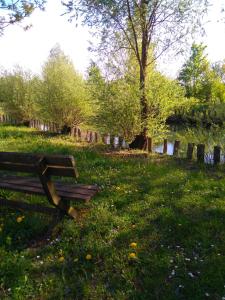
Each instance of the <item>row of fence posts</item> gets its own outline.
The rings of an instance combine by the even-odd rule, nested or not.
[[[0,123],[8,124],[12,125],[10,124],[14,125],[18,124],[18,121],[12,118],[11,116],[7,115],[0,115]]]
[[[29,122],[29,126],[30,128],[34,128],[38,130],[44,131],[48,131],[57,133],[61,133],[60,132],[59,128],[56,123],[50,122],[43,122],[39,120],[30,120]],[[12,118],[11,116],[7,115],[0,115],[0,123],[4,124],[17,125],[21,124],[22,123],[17,120]]]
[[[97,143],[101,141],[105,144],[108,145],[110,145],[115,149],[119,148],[126,149],[128,148],[128,145],[123,137],[115,136],[108,134],[101,135],[97,132],[89,131],[90,130],[84,131],[83,131],[79,128],[75,127],[71,129],[71,136],[73,137],[79,142],[85,141],[89,143]]]
[[[115,149],[119,148],[122,149],[128,149],[129,147],[124,138],[110,135],[111,134],[106,134],[101,137],[99,133],[87,130],[88,131],[81,131],[80,128],[73,128],[71,132],[71,136],[76,138],[78,142],[85,141],[91,143],[97,143],[101,141],[107,145],[111,145]],[[194,155],[195,147],[197,150],[197,161],[204,164],[205,158],[205,144],[199,144],[195,145],[194,143],[188,143],[186,157],[188,160],[192,160]],[[221,147],[215,145],[213,155],[213,163],[216,165],[221,162]],[[179,140],[175,140],[173,147],[173,156],[179,156],[179,152],[181,143]],[[152,138],[148,137],[147,142],[145,146],[145,150],[150,153],[154,152],[153,151],[153,142]],[[163,154],[167,154],[168,148],[168,140],[164,138],[163,143]]]
[[[50,122],[43,122],[39,120],[31,120],[29,124],[29,125],[30,128],[34,128],[45,132],[60,133],[59,127],[58,127],[56,123]]]
[[[195,145],[194,143],[188,143],[186,155],[187,160],[191,160],[193,159],[195,147],[196,147],[197,151],[197,161],[201,163],[205,163],[205,145],[203,144],[199,144]],[[213,155],[213,163],[216,165],[220,163],[221,161],[221,152],[222,154],[221,146],[214,146]],[[173,149],[173,153],[174,157],[179,155],[180,146],[180,142],[179,140],[175,140]],[[145,150],[146,150],[150,153],[153,152],[153,145],[152,138],[147,138],[147,144]],[[163,154],[167,154],[168,144],[168,140],[164,138],[163,145]]]
[[[97,143],[101,141],[107,145],[111,145],[115,149],[119,148],[122,149],[128,149],[129,146],[123,137],[115,136],[108,134],[101,136],[99,133],[87,130],[88,131],[84,131],[77,127],[73,127],[71,130],[71,136],[75,138],[79,142],[85,141],[91,143]],[[204,164],[205,158],[205,144],[200,144],[188,143],[186,157],[188,160],[192,160],[194,155],[194,149],[197,148],[197,161]],[[35,128],[42,131],[47,131],[55,133],[60,133],[60,130],[56,123],[50,122],[44,122],[37,120],[31,120],[29,125],[31,128]],[[213,153],[213,163],[216,165],[221,162],[221,146],[215,146]],[[0,115],[0,123],[15,124],[19,124],[16,120],[7,115]],[[147,142],[145,146],[145,150],[150,153],[154,152],[153,151],[153,142],[152,138],[148,137]],[[173,155],[178,157],[180,148],[180,141],[175,139],[173,150]],[[163,154],[167,154],[168,146],[168,140],[164,138],[163,145]]]

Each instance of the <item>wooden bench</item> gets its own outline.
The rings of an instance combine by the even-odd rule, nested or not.
[[[78,211],[70,205],[70,202],[82,201],[86,202],[90,200],[99,190],[96,185],[73,184],[60,181],[54,181],[51,179],[55,176],[60,177],[69,177],[78,178],[75,162],[73,156],[65,155],[48,155],[24,153],[4,152],[0,152],[0,170],[8,171],[2,176],[0,176],[0,189],[21,192],[28,194],[45,195],[49,201],[55,208],[37,205],[38,204],[30,204],[26,202],[17,201],[0,198],[0,205],[26,210],[52,214],[62,212],[73,218],[77,218]],[[8,176],[9,172],[19,173],[19,175]],[[28,177],[22,173],[35,175],[38,177]]]

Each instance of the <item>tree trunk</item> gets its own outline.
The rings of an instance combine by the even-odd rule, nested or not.
[[[140,134],[136,136],[129,146],[132,149],[136,149],[145,150],[147,145],[147,127],[148,111],[148,107],[146,95],[146,78],[147,68],[148,48],[148,34],[147,29],[144,29],[142,35],[142,49],[141,53],[140,74],[140,96],[141,112],[141,116],[142,130]]]

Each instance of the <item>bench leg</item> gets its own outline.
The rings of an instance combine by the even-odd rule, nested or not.
[[[75,208],[70,206],[68,210],[67,211],[67,215],[73,218],[73,219],[77,219],[79,215],[79,210],[75,209]]]
[[[48,169],[46,165],[46,163],[43,157],[39,160],[39,161],[37,165],[37,170],[42,186],[49,201],[52,205],[56,207],[63,212],[74,219],[78,217],[78,210],[70,206],[70,202],[65,200],[58,196],[55,186],[50,176],[47,171]]]

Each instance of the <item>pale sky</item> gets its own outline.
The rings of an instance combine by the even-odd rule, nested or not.
[[[67,22],[67,17],[62,17],[63,8],[61,4],[61,0],[49,0],[45,11],[35,11],[31,17],[25,21],[25,24],[32,24],[32,28],[26,32],[18,25],[11,26],[6,29],[3,37],[0,37],[0,65],[5,68],[11,69],[17,64],[36,73],[41,73],[41,67],[48,57],[50,49],[58,42],[66,55],[70,56],[77,70],[84,74],[89,64],[92,55],[87,49],[89,45],[88,40],[91,40],[88,29],[81,26],[75,27],[75,23],[71,23]],[[210,11],[209,17],[212,21],[206,25],[206,36],[196,42],[202,42],[207,45],[207,51],[209,60],[213,62],[225,59],[225,16],[223,16],[223,21],[218,21],[220,17],[219,13],[222,7],[225,7],[225,0],[211,0],[215,3]],[[160,61],[160,69],[172,77],[176,76],[177,71],[184,61],[184,58],[179,58],[171,59],[171,57]]]

